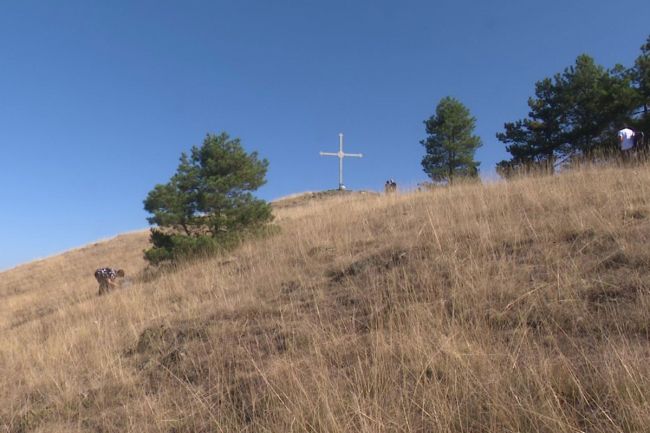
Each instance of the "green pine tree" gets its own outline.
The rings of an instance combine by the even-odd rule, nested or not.
[[[591,158],[617,150],[616,132],[624,121],[628,121],[639,101],[632,83],[632,74],[621,65],[616,65],[611,69],[606,69],[595,62],[590,56],[583,54],[576,58],[575,64],[554,75],[535,83],[535,97],[528,99],[529,112],[527,118],[504,124],[504,132],[498,133],[497,138],[504,143],[512,158],[498,163],[497,170],[504,178],[519,172],[542,168],[553,172],[554,165],[576,158]]]
[[[474,161],[474,154],[477,148],[482,145],[480,137],[473,135],[476,120],[462,103],[451,97],[444,97],[437,106],[435,114],[425,121],[427,138],[419,142],[425,146],[426,154],[422,161],[423,169],[433,181],[446,181],[450,183],[457,177],[477,177],[480,162]]]
[[[148,218],[149,223],[157,226],[152,229],[151,240],[153,247],[145,252],[145,257],[153,264],[168,260],[173,261],[200,253],[209,253],[232,245],[243,235],[261,227],[272,219],[271,208],[265,201],[255,198],[251,193],[264,184],[268,161],[258,159],[257,152],[247,153],[242,147],[239,139],[232,139],[225,133],[218,135],[208,134],[201,147],[192,147],[190,156],[182,152],[177,170],[168,183],[156,185],[144,201],[144,209],[153,215]]]
[[[635,62],[632,73],[637,93],[637,100],[638,104],[641,108],[641,116],[636,126],[647,134],[650,133],[650,46],[650,35],[641,49],[641,53]]]

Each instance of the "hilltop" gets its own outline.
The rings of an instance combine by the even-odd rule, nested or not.
[[[335,190],[327,190],[325,191],[309,192],[298,193],[277,199],[272,202],[272,206],[277,210],[278,209],[305,205],[311,202],[329,199],[336,197],[355,196],[377,195],[379,194],[373,191]]]
[[[515,431],[560,432],[610,432],[645,431],[650,423],[650,250],[650,165],[633,168],[588,168],[552,177],[533,177],[486,185],[472,184],[402,195],[344,194],[275,206],[277,236],[248,242],[226,256],[203,259],[145,279],[134,278],[129,286],[99,299],[91,272],[98,263],[123,263],[133,276],[145,267],[140,254],[146,243],[146,231],[117,238],[0,274],[0,372],[0,422],[4,431],[109,432],[207,432],[211,431],[336,432],[492,432]]]

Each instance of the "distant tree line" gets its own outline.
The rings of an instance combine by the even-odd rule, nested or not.
[[[591,159],[609,155],[618,151],[617,131],[625,124],[637,131],[650,131],[650,35],[633,65],[628,68],[618,64],[609,70],[599,65],[587,53],[576,57],[575,64],[548,78],[535,82],[535,96],[528,99],[529,112],[527,118],[505,123],[503,132],[496,133],[498,140],[505,144],[511,158],[497,163],[497,173],[506,178],[515,174],[541,170],[550,171],[577,158]],[[474,158],[474,153],[481,145],[481,139],[474,134],[476,120],[461,102],[451,97],[444,97],[437,105],[435,114],[424,121],[427,137],[420,142],[425,148],[426,153],[422,160],[423,171],[435,182],[453,183],[454,179],[477,177],[479,164]]]
[[[556,166],[576,158],[590,158],[616,151],[618,146],[617,132],[625,122],[634,129],[647,131],[650,126],[648,107],[650,103],[650,38],[649,36],[632,68],[627,68],[619,64],[610,69],[597,65],[593,58],[585,54],[578,56],[573,65],[549,78],[545,78],[535,83],[535,96],[528,99],[529,112],[526,118],[504,124],[504,131],[497,134],[497,138],[506,145],[507,151],[512,155],[510,159],[497,163],[497,172],[504,177],[534,169],[552,170]]]

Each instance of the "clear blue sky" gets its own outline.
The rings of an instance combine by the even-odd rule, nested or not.
[[[364,153],[364,158],[346,160],[346,183],[350,189],[381,189],[388,176],[402,185],[413,185],[426,178],[419,165],[423,154],[424,120],[430,116],[439,100],[448,94],[461,100],[477,119],[477,132],[485,143],[477,154],[483,176],[494,176],[494,164],[508,155],[495,136],[505,122],[525,117],[534,82],[568,67],[580,53],[588,53],[606,67],[632,64],[650,31],[650,2],[589,0],[401,1],[282,0],[174,1],[11,0],[0,2],[0,269],[124,232],[147,227],[142,201],[155,184],[167,181],[175,169],[181,152],[201,143],[206,133],[226,131],[271,161],[266,184],[258,194],[267,200],[302,191],[337,187],[337,159],[318,156],[319,151],[337,151],[339,131],[346,134],[346,151]]]

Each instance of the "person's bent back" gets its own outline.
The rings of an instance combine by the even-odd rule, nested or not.
[[[102,295],[107,293],[111,290],[117,287],[116,280],[118,278],[123,278],[125,274],[124,270],[121,269],[115,270],[111,268],[100,268],[95,271],[94,275],[96,279],[99,284],[99,288],[98,295]]]
[[[626,125],[624,125],[624,128],[619,131],[618,134],[619,143],[621,151],[625,153],[631,151],[634,147],[635,142],[634,138],[635,134],[633,130]]]

